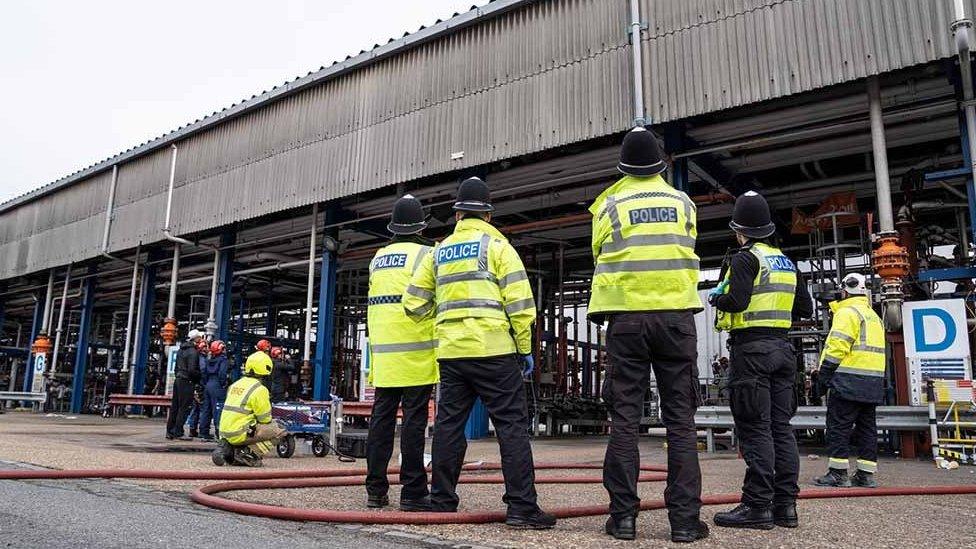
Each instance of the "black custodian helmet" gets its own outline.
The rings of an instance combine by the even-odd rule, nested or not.
[[[638,125],[625,136],[621,148],[620,157],[618,168],[622,173],[638,177],[650,177],[665,171],[667,165],[664,160],[662,151],[653,133]]]
[[[394,205],[390,222],[387,227],[390,232],[397,235],[410,235],[418,233],[427,227],[423,206],[419,200],[411,195],[407,194],[397,200]]]
[[[732,220],[729,225],[734,231],[748,238],[759,239],[769,237],[775,230],[775,226],[771,219],[770,209],[764,197],[754,191],[748,191],[736,199],[733,211]]]
[[[477,177],[472,177],[463,181],[459,186],[455,203],[453,209],[458,211],[477,212],[490,212],[494,210],[493,206],[491,205],[490,192],[486,183],[481,179]]]

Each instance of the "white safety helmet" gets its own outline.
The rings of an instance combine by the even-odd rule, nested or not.
[[[192,329],[188,332],[187,336],[188,340],[195,340],[201,337],[203,337],[204,334],[200,331],[196,329]]]
[[[845,276],[841,284],[841,288],[850,295],[868,295],[868,290],[865,276],[858,273],[850,273]]]

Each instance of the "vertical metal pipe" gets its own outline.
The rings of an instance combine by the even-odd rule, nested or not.
[[[639,0],[630,0],[630,13],[631,17],[630,32],[632,51],[633,85],[634,113],[634,126],[644,126],[647,122],[645,118],[643,83],[643,74],[642,51],[641,36],[642,24],[640,19]]]
[[[71,267],[70,263],[66,271],[64,284],[56,329],[56,333],[51,362],[49,366],[49,372],[56,372],[57,363],[59,355],[59,348],[63,330],[63,324],[65,312],[67,307],[68,295],[68,291],[71,275]]]
[[[107,252],[109,240],[112,217],[116,192],[118,172],[118,165],[113,165],[109,195],[105,218],[105,224],[103,232],[102,247],[102,252]]]
[[[882,112],[879,83],[877,77],[873,76],[868,78],[867,87],[868,91],[870,122],[877,195],[879,223],[881,232],[894,232],[894,226],[887,156],[887,151]]]
[[[49,272],[49,278],[47,286],[45,301],[43,309],[41,329],[40,327],[39,333],[43,333],[48,334],[50,327],[50,321],[52,304],[53,300],[54,282],[55,273],[53,267]]]
[[[213,274],[211,284],[211,290],[209,302],[209,310],[208,319],[205,326],[206,333],[212,337],[216,332],[217,327],[216,320],[216,311],[218,287],[220,276],[220,268],[221,252],[218,247],[214,252]]]
[[[970,43],[969,30],[972,26],[972,21],[966,17],[965,4],[963,0],[955,0],[954,6],[955,12],[955,19],[950,27],[954,36],[960,68],[960,78],[963,97],[963,109],[966,128],[965,144],[968,149],[968,156],[964,154],[969,163],[971,178],[967,185],[967,196],[970,207],[970,219],[973,220],[971,230],[976,231],[976,191],[973,187],[973,183],[976,179],[976,107],[973,103],[974,96],[970,49]],[[968,248],[964,248],[964,257],[968,257]]]
[[[143,295],[147,290],[145,282],[145,273],[144,271],[142,283],[139,286],[137,302],[137,311],[135,317],[134,335],[131,339],[131,346],[130,348],[128,334],[126,340],[127,350],[131,348],[131,357],[135,356],[140,339],[144,313],[143,306]],[[128,381],[128,394],[134,394],[135,380],[135,370],[133,369]],[[138,265],[138,254],[135,258]],[[131,361],[135,364],[135,359]]]
[[[167,313],[167,318],[175,318],[176,312],[176,305],[178,278],[178,273],[180,265],[180,259],[181,247],[179,243],[175,243],[174,247],[170,280],[169,295]]]
[[[132,335],[134,319],[134,313],[137,296],[137,289],[139,261],[141,249],[141,241],[137,246],[135,260],[133,267],[130,290],[130,298],[128,307],[126,331],[123,353],[123,363],[122,372],[129,372],[130,353],[130,349],[134,342]]]
[[[311,357],[312,310],[314,291],[314,282],[317,232],[318,204],[313,204],[310,237],[307,281],[306,304],[305,332],[303,352],[303,360],[308,362]]]

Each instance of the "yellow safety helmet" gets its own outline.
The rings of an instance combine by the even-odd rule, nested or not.
[[[250,355],[247,359],[244,366],[244,373],[259,376],[270,376],[273,366],[272,358],[263,352],[259,351]]]

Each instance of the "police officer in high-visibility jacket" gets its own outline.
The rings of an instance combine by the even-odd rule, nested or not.
[[[701,481],[694,416],[698,401],[697,334],[693,315],[703,308],[698,293],[699,259],[695,252],[696,235],[696,206],[686,194],[670,186],[660,175],[667,167],[653,133],[639,126],[624,136],[618,168],[625,176],[605,190],[592,205],[592,246],[595,263],[588,317],[598,323],[609,320],[607,335],[608,364],[602,394],[610,407],[611,433],[603,468],[604,485],[610,496],[610,515],[604,530],[617,539],[636,539],[635,523],[640,503],[637,487],[639,469],[638,432],[652,366],[661,396],[661,416],[667,430],[668,478],[665,494],[673,542],[691,542],[708,536],[708,526],[699,519],[701,503]]]
[[[742,490],[742,503],[731,511],[717,513],[713,520],[718,526],[762,529],[771,529],[776,525],[793,528],[798,526],[795,501],[798,493],[799,456],[794,433],[790,421],[796,410],[796,351],[787,338],[793,319],[812,315],[812,301],[794,263],[774,243],[775,228],[766,199],[750,190],[736,200],[730,225],[741,247],[731,258],[729,268],[717,287],[709,295],[709,303],[718,310],[716,328],[730,332],[731,360],[729,374],[730,404],[741,449],[747,468]]]
[[[226,463],[237,465],[256,467],[262,465],[262,456],[273,448],[274,442],[287,433],[272,418],[272,408],[269,391],[262,382],[272,373],[272,359],[266,353],[259,351],[248,357],[244,367],[244,376],[230,386],[220,416],[219,430],[220,442],[212,454],[213,464],[221,466]]]
[[[480,397],[487,408],[497,434],[506,489],[504,500],[508,506],[506,522],[510,527],[541,529],[554,527],[555,518],[539,509],[534,482],[534,471],[523,377],[533,370],[532,327],[536,314],[531,287],[520,256],[500,231],[490,224],[492,208],[488,186],[479,178],[470,178],[461,183],[455,205],[457,223],[454,231],[423,258],[403,296],[403,308],[414,319],[434,318],[440,376],[440,397],[432,447],[431,503],[433,511],[454,512],[459,504],[456,488],[466,449],[464,427],[476,398]]]
[[[878,486],[873,477],[877,470],[877,437],[876,406],[883,403],[886,365],[884,328],[881,320],[871,307],[865,276],[851,272],[841,282],[842,300],[830,303],[834,318],[820,360],[819,381],[821,388],[827,392],[826,440],[829,455],[828,472],[813,482],[821,486],[854,486],[872,488]],[[851,478],[848,474],[849,458],[852,452],[856,458],[856,472]]]
[[[421,511],[429,509],[428,487],[424,461],[425,432],[432,389],[439,380],[433,318],[427,317],[418,323],[407,317],[401,303],[403,293],[420,261],[431,252],[433,243],[420,235],[426,226],[425,216],[421,202],[409,194],[395,202],[388,230],[395,235],[389,244],[377,251],[370,264],[367,321],[370,358],[369,383],[376,388],[367,441],[367,506],[373,508],[389,505],[387,469],[392,455],[398,407],[403,406],[403,420],[400,439],[401,467],[399,477],[401,486],[400,509],[404,511]]]

